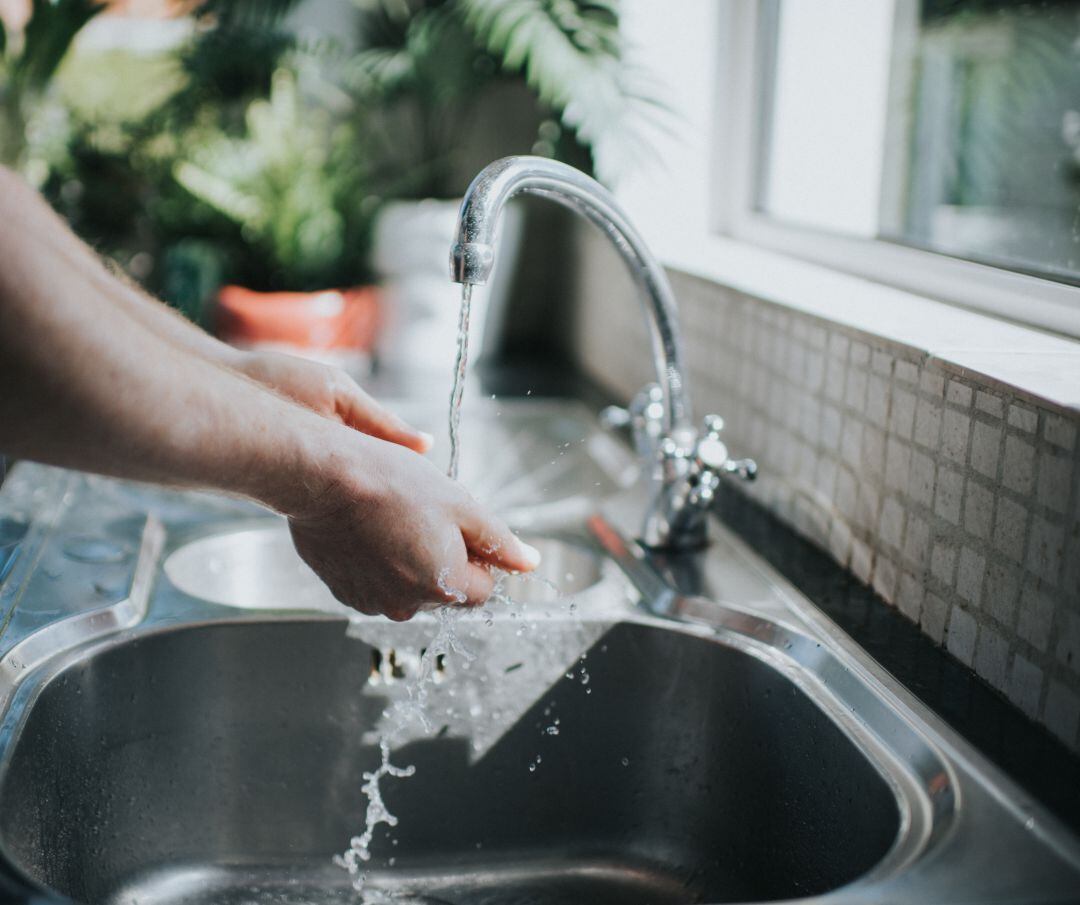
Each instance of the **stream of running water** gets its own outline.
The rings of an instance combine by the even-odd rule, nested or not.
[[[381,762],[375,770],[364,773],[362,790],[368,801],[365,813],[365,828],[361,834],[352,838],[345,852],[334,856],[334,862],[349,872],[354,889],[363,894],[366,876],[363,866],[371,859],[371,846],[376,828],[381,824],[395,827],[399,820],[385,806],[380,784],[383,777],[406,778],[415,774],[415,766],[398,767],[390,762],[391,750],[412,725],[418,724],[426,734],[431,728],[426,711],[429,690],[434,681],[436,665],[440,656],[456,653],[471,661],[475,657],[460,643],[453,626],[465,611],[451,606],[440,606],[435,612],[439,627],[436,636],[423,651],[417,672],[407,685],[407,697],[394,703],[385,714],[389,728],[383,731],[379,739]],[[458,345],[449,410],[449,432],[450,454],[448,476],[455,481],[458,477],[460,448],[460,419],[468,356],[469,326],[472,286],[463,284],[457,340]],[[449,569],[444,569],[438,577],[439,588],[460,603],[465,603],[465,594],[450,586],[448,581]],[[505,574],[498,575],[493,597],[499,597]]]

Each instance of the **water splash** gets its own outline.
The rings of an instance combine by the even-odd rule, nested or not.
[[[368,905],[378,905],[385,900],[380,890],[365,890],[367,875],[363,867],[371,858],[371,846],[377,826],[397,826],[398,818],[385,806],[380,783],[384,777],[407,778],[415,774],[415,766],[399,767],[390,762],[391,751],[411,727],[418,723],[425,735],[431,735],[435,729],[428,716],[429,693],[436,680],[440,661],[452,654],[463,657],[465,669],[476,657],[457,636],[455,625],[469,611],[461,606],[467,602],[466,593],[450,584],[450,567],[443,567],[436,578],[438,587],[452,603],[435,609],[438,628],[436,635],[422,652],[416,672],[406,687],[406,698],[395,702],[383,713],[389,727],[379,737],[380,765],[373,771],[364,773],[361,790],[367,799],[364,832],[351,838],[347,851],[333,857],[334,863],[348,871],[354,888]],[[460,421],[468,354],[471,284],[463,286],[453,387],[450,399],[449,426],[450,447],[448,477],[458,479],[460,449]],[[506,585],[512,574],[493,567],[494,587],[481,612],[487,626],[493,623],[490,607],[492,603],[514,605]],[[522,575],[517,579],[540,582],[558,594],[559,588],[554,582],[534,575]],[[543,733],[548,736],[559,736],[559,719],[555,717]],[[535,772],[543,760],[539,752],[528,766],[529,772]],[[582,684],[588,683],[587,673],[583,670]],[[515,632],[520,636],[525,629],[524,625]],[[528,623],[529,629],[536,630],[536,623]],[[522,616],[528,606],[522,602]],[[484,550],[489,556],[495,549]]]
[[[428,716],[429,693],[436,680],[437,668],[440,659],[454,652],[470,663],[476,656],[458,639],[455,624],[467,611],[444,605],[434,612],[439,626],[435,636],[423,651],[415,674],[406,686],[407,698],[395,702],[383,713],[389,727],[379,737],[381,760],[378,769],[363,774],[364,783],[361,790],[367,799],[364,833],[350,839],[349,848],[342,854],[333,856],[334,863],[349,872],[354,890],[364,896],[363,901],[374,904],[365,891],[366,875],[364,866],[371,858],[371,845],[378,825],[396,826],[399,819],[386,808],[380,783],[384,777],[407,778],[415,775],[415,766],[397,767],[390,762],[391,750],[406,734],[410,728],[418,724],[425,735],[433,735],[434,727]],[[446,574],[440,573],[440,588],[446,581]]]
[[[365,829],[362,835],[351,837],[349,848],[343,854],[334,856],[334,863],[348,871],[353,878],[353,886],[359,892],[363,890],[364,878],[361,863],[369,861],[371,857],[370,847],[376,827],[382,823],[392,827],[397,825],[398,819],[386,807],[382,797],[380,781],[384,776],[403,778],[415,775],[415,766],[395,767],[390,761],[390,736],[384,735],[380,740],[381,762],[377,770],[363,773],[364,783],[361,790],[368,800],[365,817]]]

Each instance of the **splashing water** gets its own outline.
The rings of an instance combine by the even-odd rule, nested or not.
[[[450,456],[448,474],[450,478],[456,480],[458,476],[460,445],[459,435],[461,406],[463,396],[468,355],[469,327],[472,285],[465,282],[462,286],[462,297],[458,330],[458,349],[454,369],[454,381],[450,399],[449,422],[449,438]]]
[[[394,703],[384,714],[389,726],[379,737],[381,761],[375,771],[363,773],[364,783],[361,790],[367,799],[365,814],[365,829],[361,835],[352,837],[347,851],[333,857],[333,862],[349,872],[354,890],[365,895],[366,874],[362,866],[371,859],[371,846],[376,828],[383,823],[393,828],[399,820],[385,805],[380,784],[383,777],[406,778],[415,775],[415,766],[398,767],[391,763],[391,750],[413,724],[418,724],[426,735],[431,735],[434,729],[427,714],[430,687],[435,683],[436,666],[440,657],[455,653],[472,662],[476,656],[462,644],[456,633],[455,623],[466,611],[449,607],[441,607],[435,611],[439,627],[435,636],[422,653],[416,673],[406,687],[407,697]],[[456,598],[460,592],[453,593],[445,584],[448,569],[439,575],[440,586]]]
[[[354,888],[361,892],[363,885],[363,876],[359,862],[371,860],[370,846],[376,827],[383,823],[392,827],[397,825],[398,819],[385,807],[379,782],[384,775],[401,778],[415,775],[415,766],[400,768],[390,763],[390,737],[385,735],[380,739],[381,763],[375,771],[363,773],[364,783],[361,790],[368,800],[365,818],[365,829],[362,834],[351,838],[349,849],[341,855],[334,855],[334,862],[348,871],[353,877]]]
[[[395,702],[384,714],[389,727],[379,737],[380,765],[373,771],[364,773],[361,790],[367,799],[364,832],[350,839],[349,847],[343,854],[333,856],[333,862],[349,872],[354,889],[371,905],[385,901],[379,890],[365,891],[366,873],[362,866],[371,860],[371,846],[377,826],[384,824],[392,828],[398,824],[398,818],[389,811],[384,802],[380,782],[384,777],[407,778],[415,775],[415,766],[398,767],[390,762],[391,750],[413,724],[419,724],[425,734],[430,735],[435,730],[428,716],[429,693],[436,680],[438,660],[455,653],[468,662],[475,660],[475,655],[462,644],[455,631],[455,623],[469,611],[459,607],[467,601],[466,593],[450,585],[450,567],[444,567],[437,577],[437,584],[447,597],[460,606],[444,605],[434,611],[439,626],[436,635],[422,652],[417,671],[406,686],[407,698]],[[456,480],[458,476],[460,448],[460,419],[468,355],[469,324],[472,286],[464,283],[458,333],[458,345],[449,415],[449,478]],[[491,624],[489,606],[493,603],[513,604],[505,585],[511,574],[493,567],[494,587],[482,613],[487,613],[486,623]],[[529,575],[521,578],[542,583],[558,593],[558,587],[549,580]],[[559,719],[555,718],[545,731],[546,735],[559,735]],[[543,758],[538,754],[527,768],[534,773]],[[589,682],[583,668],[583,684]]]

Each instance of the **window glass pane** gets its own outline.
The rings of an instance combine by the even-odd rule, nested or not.
[[[889,80],[893,16],[891,0],[796,0],[780,4],[775,19],[775,53],[773,67],[771,109],[767,139],[767,177],[761,185],[764,209],[786,221],[848,233],[871,236],[878,231],[880,186]]]
[[[774,0],[765,23],[765,111],[758,195],[758,208],[780,220],[851,235],[876,236],[961,257],[1076,282],[1080,277],[1080,0],[1043,0],[1028,3],[986,0]]]

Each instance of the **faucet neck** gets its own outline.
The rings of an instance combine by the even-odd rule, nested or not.
[[[487,281],[494,264],[494,248],[499,217],[507,202],[518,194],[532,194],[548,198],[578,213],[600,228],[615,246],[641,291],[647,315],[657,380],[664,397],[664,434],[670,437],[690,426],[690,405],[684,377],[685,371],[674,296],[664,271],[611,193],[592,178],[566,164],[540,157],[520,156],[498,159],[479,173],[467,190],[459,214],[457,235],[450,254],[451,278],[458,283],[481,284]]]

